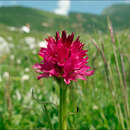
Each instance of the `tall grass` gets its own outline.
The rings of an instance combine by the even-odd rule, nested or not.
[[[109,34],[81,34],[81,39],[86,45],[84,46],[88,48],[88,55],[91,63],[95,72],[96,73],[85,81],[80,80],[76,83],[70,85],[68,89],[68,97],[67,101],[70,102],[66,105],[69,107],[68,115],[68,125],[69,129],[77,129],[81,130],[86,129],[130,129],[130,122],[129,107],[130,99],[129,94],[130,90],[129,86],[130,84],[129,80],[130,73],[129,64],[130,66],[129,43],[129,30],[125,30],[121,32],[113,32],[112,24],[108,20]],[[44,32],[44,38],[40,32],[33,32],[30,34],[24,34],[20,32],[14,32],[8,31],[7,27],[3,27],[4,29],[0,30],[0,36],[4,38],[9,44],[13,43],[15,48],[11,48],[9,53],[1,56],[0,61],[0,116],[0,130],[9,129],[33,129],[37,128],[40,129],[45,128],[54,127],[54,129],[58,128],[58,109],[59,99],[58,101],[59,90],[57,85],[55,81],[50,78],[37,81],[36,76],[32,69],[32,65],[40,60],[40,57],[37,61],[37,53],[39,49],[38,47],[35,49],[30,49],[23,39],[26,37],[33,37],[36,39],[36,43],[46,37],[48,36]],[[3,76],[5,72],[9,72],[9,79],[5,79]],[[22,79],[24,75],[28,75],[29,79],[23,81]],[[12,41],[7,40],[9,36],[12,37]],[[14,55],[14,59],[9,58],[12,55]],[[19,65],[18,59],[22,61]],[[32,92],[32,87],[33,89],[33,95]]]
[[[110,59],[107,60],[104,53],[104,44],[100,44],[102,45],[102,48],[99,48],[99,47],[95,40],[92,40],[93,43],[97,50],[100,54],[102,58],[104,64],[104,68],[108,85],[109,89],[110,87],[111,94],[113,101],[114,107],[115,105],[116,115],[117,117],[119,122],[121,123],[122,127],[122,129],[129,129],[130,127],[130,118],[129,111],[128,94],[126,78],[125,69],[124,60],[120,50],[121,50],[119,40],[115,38],[113,30],[112,25],[109,18],[108,19],[108,26],[110,34],[112,47],[113,48],[112,52],[114,56],[115,59],[114,64],[115,62],[116,72],[113,73],[117,73],[118,78],[121,91],[123,107],[124,110],[122,110],[119,102],[118,101],[117,89],[119,89],[115,82],[113,75],[112,68],[110,61]],[[121,65],[119,65],[120,63],[118,62],[121,62]],[[119,47],[115,46],[118,45],[119,45]],[[119,60],[118,57],[118,53],[119,55]]]

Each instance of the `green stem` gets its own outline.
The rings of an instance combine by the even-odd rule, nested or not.
[[[50,128],[50,130],[53,130],[53,128],[49,114],[47,109],[46,105],[44,105],[44,109],[47,116],[48,123]]]
[[[59,115],[59,126],[61,130],[67,130],[67,87],[64,82],[60,82],[60,100]]]

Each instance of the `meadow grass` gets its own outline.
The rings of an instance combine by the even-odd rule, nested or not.
[[[85,81],[78,80],[78,82],[74,83],[69,86],[68,99],[67,98],[68,104],[68,129],[77,129],[81,130],[90,129],[130,129],[130,115],[129,111],[130,97],[128,94],[130,93],[130,46],[129,42],[130,40],[130,30],[126,30],[114,33],[112,29],[111,23],[109,23],[109,33],[94,33],[90,35],[88,34],[80,34],[81,41],[85,43],[85,48],[88,48],[89,63],[95,71],[95,74],[91,77],[90,77]],[[0,37],[3,37],[9,45],[10,52],[1,55],[0,62],[0,130],[9,129],[17,129],[21,130],[23,129],[46,128],[50,128],[50,123],[54,129],[58,128],[58,117],[59,89],[57,84],[53,78],[49,78],[38,81],[36,78],[37,75],[32,68],[32,64],[33,65],[41,60],[37,55],[39,48],[37,43],[48,36],[48,33],[35,32],[35,31],[28,34],[23,33],[18,30],[14,31],[10,31],[6,26],[0,25]],[[31,39],[28,43],[37,45],[32,49],[24,38],[28,37],[34,38],[34,44]]]

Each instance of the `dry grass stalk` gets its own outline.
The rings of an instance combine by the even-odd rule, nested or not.
[[[92,42],[97,49],[97,50],[100,54],[102,58],[104,63],[104,67],[105,71],[108,84],[109,84],[110,80],[109,79],[109,74],[107,62],[104,52],[104,51],[101,50],[98,45],[94,39],[92,39]]]
[[[125,97],[127,101],[127,102],[126,106],[127,104],[126,108],[127,106],[127,113],[128,111],[127,115],[128,113],[128,118],[130,118],[129,108],[128,99],[127,87],[126,78],[125,68],[123,55],[122,54],[120,55],[121,59],[121,64],[122,74],[124,87],[126,95]]]
[[[112,93],[112,98],[115,106],[116,112],[116,114],[118,118],[119,122],[121,122],[122,128],[123,129],[125,129],[124,123],[124,119],[123,114],[121,110],[120,106],[118,102],[118,98],[116,94],[116,85],[114,79],[113,81],[113,76],[112,71],[110,65],[110,63],[108,63],[109,75],[110,73],[109,77],[111,82],[110,88],[111,92],[115,92],[113,93],[115,94]]]
[[[6,80],[5,93],[5,99],[7,103],[7,107],[9,115],[9,121],[11,119],[12,113],[12,104],[10,92],[10,77],[11,76],[7,77],[8,78],[4,80]]]
[[[129,107],[128,103],[127,90],[126,92],[125,87],[123,83],[122,76],[120,70],[118,59],[116,51],[116,47],[115,44],[116,46],[115,42],[113,30],[112,25],[109,19],[108,20],[108,25],[111,37],[112,41],[113,44],[112,44],[114,56],[115,58],[115,63],[117,71],[117,72],[119,79],[120,85],[122,92],[123,100],[125,111],[125,115],[127,119],[126,118],[127,122],[127,126],[129,123],[128,124],[129,112]],[[117,51],[120,52],[120,50]]]

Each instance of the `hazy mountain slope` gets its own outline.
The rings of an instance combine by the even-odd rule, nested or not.
[[[103,15],[108,16],[109,16],[113,23],[113,25],[116,29],[117,28],[121,29],[128,28],[130,27],[130,4],[118,4],[116,5],[112,5],[112,6],[105,9],[104,10],[102,13]]]
[[[56,14],[40,10],[31,8],[28,8],[16,6],[14,7],[1,7],[0,10],[0,23],[10,26],[13,26],[20,27],[25,24],[28,23],[31,25],[32,30],[42,31],[46,32],[61,30],[65,29],[69,31],[91,32],[100,31],[106,31],[107,26],[106,17],[108,15],[113,18],[111,18],[114,25],[117,29],[122,29],[128,27],[130,27],[129,21],[129,17],[125,17],[125,14],[123,17],[123,13],[125,8],[124,7],[120,16],[120,12],[118,15],[118,18],[117,16],[115,12],[118,12],[116,6],[113,6],[104,10],[103,14],[101,15],[97,15],[85,13],[70,13],[68,17],[64,16],[56,15]],[[114,15],[113,13],[109,13],[112,7],[113,8]],[[130,10],[130,9],[127,9],[127,11]]]
[[[19,27],[27,23],[30,23],[32,28],[33,29],[41,31],[56,31],[57,29],[59,30],[66,29],[70,31],[78,31],[91,32],[96,30],[96,29],[100,30],[104,30],[103,26],[104,22],[102,17],[96,15],[90,14],[74,13],[70,13],[70,15],[68,17],[56,15],[53,13],[43,11],[35,9],[22,7],[1,7],[0,10],[0,23],[2,23],[11,26],[17,26]],[[102,25],[99,24],[102,23]]]

